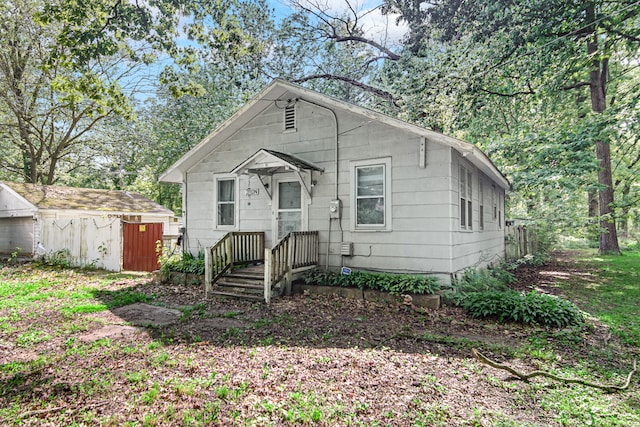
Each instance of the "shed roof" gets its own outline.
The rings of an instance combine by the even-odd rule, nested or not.
[[[140,194],[126,191],[68,187],[63,186],[43,185],[9,182],[0,184],[7,187],[39,209],[49,209],[118,212],[173,215],[172,211]]]

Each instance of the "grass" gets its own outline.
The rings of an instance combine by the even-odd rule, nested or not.
[[[640,320],[638,302],[640,298],[640,251],[626,252],[621,256],[582,256],[582,263],[595,269],[595,278],[587,282],[583,281],[576,281],[563,284],[562,288],[569,298],[577,302],[581,307],[611,327],[613,332],[629,344],[640,348]]]
[[[314,345],[297,347],[282,339],[282,334],[316,333],[311,324],[303,324],[294,311],[282,313],[264,311],[247,321],[247,328],[230,327],[220,331],[220,342],[186,342],[166,336],[167,330],[148,329],[147,334],[128,341],[105,338],[91,342],[82,342],[81,335],[99,327],[94,314],[134,302],[168,304],[135,282],[145,277],[28,266],[24,268],[0,268],[0,349],[13,349],[0,355],[0,425],[132,425],[141,426],[174,425],[196,426],[219,425],[487,426],[640,426],[640,395],[637,376],[628,392],[610,395],[591,388],[541,381],[527,384],[505,380],[503,373],[478,364],[473,358],[464,355],[477,346],[527,368],[545,369],[562,376],[618,385],[625,379],[633,353],[620,353],[609,346],[585,348],[586,329],[526,328],[522,345],[516,348],[503,344],[487,344],[474,338],[408,330],[405,339],[420,349],[403,351],[383,346],[378,349],[358,348],[358,338],[351,348],[330,347],[327,340],[346,332],[337,330],[323,331]],[[605,324],[638,355],[640,336],[637,302],[640,298],[640,251],[617,257],[600,257],[583,251],[580,264],[591,269],[591,275],[558,282],[559,290],[582,309]],[[388,405],[373,390],[398,379],[385,377],[385,370],[396,365],[407,379],[400,388],[386,390],[393,403]],[[184,306],[182,322],[212,321],[206,303]],[[464,402],[451,401],[449,396],[475,382],[480,383],[487,398],[466,395]],[[517,410],[494,407],[492,398],[500,393],[524,413],[532,408],[539,418],[520,417]],[[244,320],[245,311],[225,308],[217,317]],[[356,314],[351,322],[375,321],[375,316]],[[254,368],[239,370],[234,366],[237,359]],[[437,346],[440,354],[426,352],[423,345]],[[565,363],[566,355],[578,355],[575,362]],[[241,344],[225,345],[225,339],[236,339]]]

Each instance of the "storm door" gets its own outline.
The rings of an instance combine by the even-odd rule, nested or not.
[[[277,234],[277,241],[285,236],[290,232],[303,230],[303,222],[304,216],[302,198],[302,193],[300,181],[279,181],[277,184],[277,196],[276,194],[277,205],[275,211],[275,218]]]

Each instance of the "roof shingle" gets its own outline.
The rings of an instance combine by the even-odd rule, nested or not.
[[[53,186],[8,182],[3,183],[36,207],[42,209],[89,210],[96,211],[172,214],[172,211],[153,201],[137,193],[125,191],[67,187],[61,186]]]

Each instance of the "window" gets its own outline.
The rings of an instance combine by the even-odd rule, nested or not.
[[[388,193],[390,189],[390,159],[380,159],[378,160],[371,160],[351,162],[353,188],[352,219],[352,228],[357,229],[382,230],[390,230],[391,213],[390,208],[390,197]]]
[[[289,104],[284,109],[284,130],[287,131],[292,131],[292,132],[296,130],[296,111],[295,104]]]
[[[473,209],[472,204],[472,193],[473,181],[471,172],[467,171],[465,167],[460,166],[460,171],[459,180],[460,188],[459,192],[460,196],[460,225],[461,229],[472,230],[473,217],[472,214]]]
[[[503,206],[502,202],[502,198],[499,194],[499,199],[498,218],[498,228],[501,229],[502,227],[502,206]]]
[[[216,224],[218,226],[230,226],[232,227],[236,225],[236,182],[235,178],[220,178],[216,180],[216,203],[217,207]]]
[[[480,179],[478,179],[478,192],[479,214],[479,228],[480,230],[484,230],[484,198],[483,181]]]
[[[493,216],[493,220],[497,220],[498,214],[498,197],[497,190],[494,183],[493,185],[492,183],[492,200]]]

